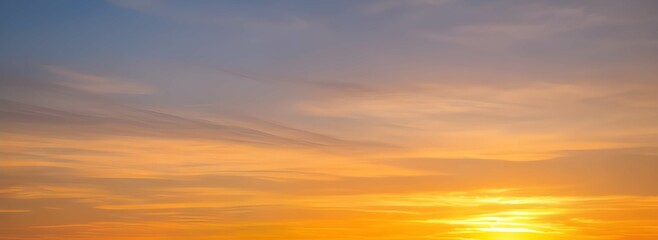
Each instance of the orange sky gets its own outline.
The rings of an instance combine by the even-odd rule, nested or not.
[[[0,240],[45,239],[100,239],[353,240],[376,239],[401,240],[653,240],[658,238],[658,34],[658,4],[652,1],[407,1],[170,1],[166,0],[56,1],[7,1],[0,5],[0,73]]]

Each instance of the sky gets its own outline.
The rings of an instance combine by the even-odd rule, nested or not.
[[[2,0],[0,4],[0,240],[62,239],[155,240],[256,240],[260,239],[303,240],[650,240],[658,239],[658,22],[658,1],[581,0],[577,1],[545,0],[334,0],[330,1],[200,0]]]

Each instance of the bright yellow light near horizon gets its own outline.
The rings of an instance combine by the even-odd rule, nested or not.
[[[460,223],[470,227],[474,230],[482,232],[507,232],[514,233],[512,232],[523,233],[552,233],[559,232],[553,225],[541,222],[541,216],[557,214],[555,211],[545,210],[526,210],[522,211],[511,211],[501,212],[487,216],[471,218],[460,221]]]
[[[476,240],[552,240],[556,239],[554,235],[542,234],[538,233],[516,232],[491,232],[487,233],[479,234],[471,239]]]
[[[562,211],[558,209],[518,209],[468,216],[464,218],[454,219],[431,219],[423,222],[430,223],[448,224],[456,226],[451,234],[473,237],[479,240],[517,240],[525,240],[550,239],[556,235],[564,232],[561,225],[548,222],[545,216],[558,214]],[[496,200],[500,198],[492,198],[492,201],[486,201],[496,205],[504,205],[508,203]],[[476,206],[486,211],[487,206]]]
[[[528,233],[543,233],[540,231],[527,228],[515,227],[492,227],[490,228],[476,228],[476,230],[486,232],[500,232],[519,233],[525,232]]]

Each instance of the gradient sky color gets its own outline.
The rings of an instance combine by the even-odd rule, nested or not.
[[[1,0],[0,5],[0,240],[83,239],[368,240],[654,240],[658,237],[658,1],[429,0],[236,1],[112,0]]]

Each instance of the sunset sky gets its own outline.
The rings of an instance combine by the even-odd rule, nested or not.
[[[614,0],[390,0],[232,0],[0,0],[0,240],[147,240],[658,240],[658,1]]]

